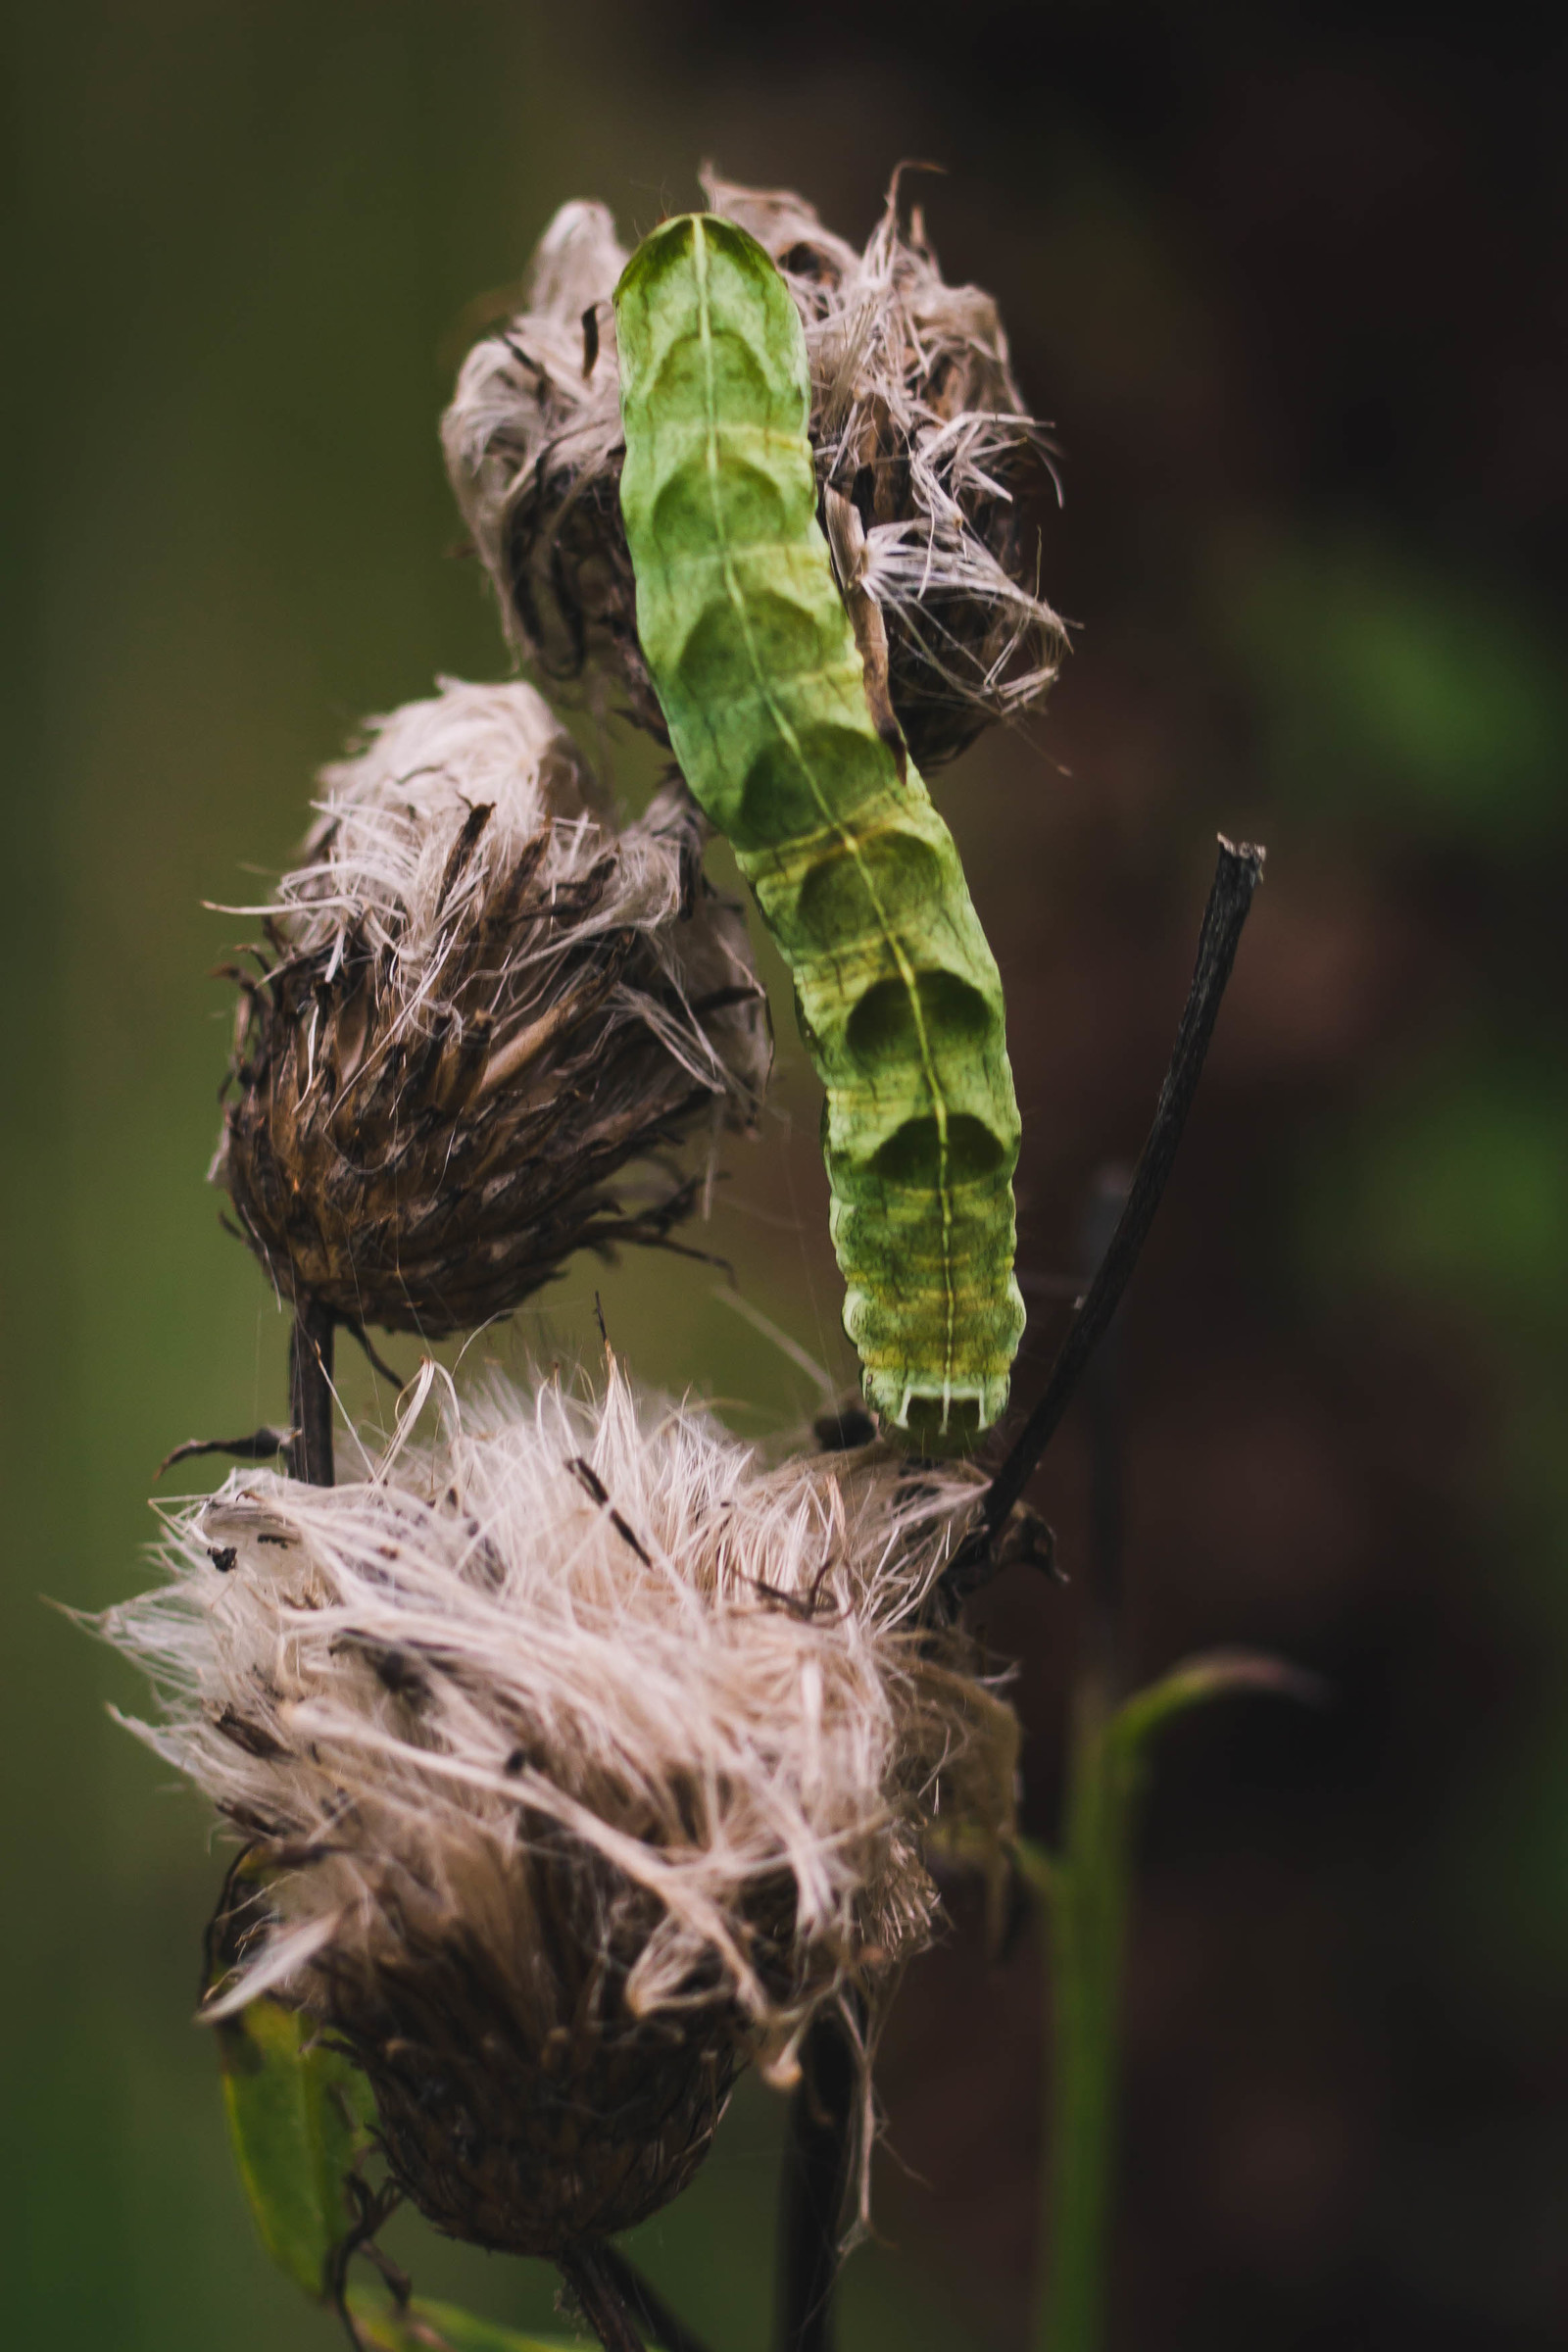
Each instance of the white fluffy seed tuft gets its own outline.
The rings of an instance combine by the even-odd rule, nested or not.
[[[628,1975],[628,2006],[644,2017],[723,1991],[775,2058],[849,1982],[881,1979],[928,1938],[936,1901],[923,1848],[941,1811],[999,1838],[1010,1818],[1012,1714],[972,1672],[963,1638],[930,1621],[934,1586],[979,1501],[977,1474],[962,1466],[909,1468],[874,1449],[764,1465],[703,1413],[637,1395],[612,1361],[597,1395],[547,1380],[530,1396],[499,1384],[464,1405],[428,1364],[387,1451],[356,1482],[323,1489],[250,1470],[169,1516],[162,1588],[106,1613],[102,1633],[148,1670],[165,1704],[162,1722],[130,1727],[196,1783],[246,1836],[292,1858],[275,1893],[276,1927],[233,1988],[239,2002],[268,1978],[308,2001],[325,1938],[395,1958],[405,1907],[437,1904],[480,1933],[511,1916],[505,1886],[546,1823],[657,1898],[659,1918]],[[760,1889],[775,1908],[781,1879],[790,1886],[791,1943],[785,1975],[756,1963],[750,1904]],[[438,1384],[445,1396],[443,1433],[422,1446],[410,1433],[422,1398]]]

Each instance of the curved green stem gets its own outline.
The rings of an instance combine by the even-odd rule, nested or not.
[[[1048,2039],[1049,2162],[1045,2168],[1042,2220],[1044,2270],[1034,2339],[1039,2352],[1097,2352],[1103,2333],[1119,2080],[1120,1999],[1136,1809],[1137,1762],[1113,1734],[1113,1718],[1106,1686],[1098,1676],[1085,1678],[1075,1704],[1064,1846],[1044,1879],[1048,1899],[1052,2030]]]

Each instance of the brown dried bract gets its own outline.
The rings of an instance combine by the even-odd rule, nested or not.
[[[310,2012],[363,2070],[376,2100],[379,2145],[395,2183],[438,2230],[488,2249],[548,2258],[637,2225],[681,2192],[702,2163],[756,2033],[717,1984],[691,1984],[689,2003],[644,2018],[627,2005],[626,1981],[659,1917],[659,1900],[550,1821],[523,1821],[518,1845],[490,1875],[491,1919],[477,1923],[390,1865],[384,1892],[401,1925],[397,1944],[369,1950],[347,1937],[325,1950],[312,1970]],[[253,1901],[252,1941],[266,1932],[265,1896]],[[268,1848],[249,1848],[247,1862],[266,1872]],[[209,1938],[225,1930],[221,1910]]]
[[[740,920],[701,880],[702,820],[677,785],[620,834],[589,808],[591,777],[531,688],[455,688],[385,722],[362,760],[333,770],[315,863],[285,880],[243,991],[215,1178],[227,1189],[244,1231],[285,1297],[314,1297],[344,1322],[443,1335],[509,1311],[558,1272],[574,1250],[663,1243],[697,1204],[706,1179],[674,1164],[671,1149],[697,1129],[711,1148],[717,1123],[750,1124],[767,1077],[767,1017]],[[514,771],[492,772],[511,741]]]

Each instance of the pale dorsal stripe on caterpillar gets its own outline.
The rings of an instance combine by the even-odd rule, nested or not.
[[[694,795],[725,834],[793,974],[801,1033],[826,1090],[823,1144],[832,1192],[831,1232],[848,1287],[843,1319],[862,1360],[867,1397],[887,1421],[928,1446],[963,1446],[1001,1413],[1025,1313],[1012,1270],[1015,1232],[1011,1183],[1021,1133],[1005,1045],[1001,979],[970,902],[954,843],[895,734],[873,723],[862,664],[817,519],[805,340],[793,300],[768,256],[737,225],[710,215],[667,221],[632,257],[615,295],[626,452],[620,496],[636,577],[638,631],[676,753]]]

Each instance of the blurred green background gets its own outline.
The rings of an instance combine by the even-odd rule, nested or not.
[[[5,2000],[3,2340],[35,2352],[260,2352],[332,2341],[255,2245],[224,2149],[211,2048],[191,2024],[200,1931],[221,1872],[198,1805],[104,1716],[133,1680],[42,1600],[97,1608],[138,1584],[153,1467],[173,1443],[282,1413],[284,1325],[206,1187],[229,1003],[205,974],[246,927],[202,906],[258,897],[301,834],[314,773],[363,714],[506,662],[441,474],[434,427],[482,294],[513,282],[558,202],[600,194],[631,234],[695,198],[695,167],[806,189],[836,228],[863,237],[901,157],[949,167],[919,189],[946,269],[1000,295],[1027,396],[1059,429],[1066,505],[1044,517],[1044,586],[1078,625],[1075,655],[1036,736],[984,742],[938,785],[1004,971],[1025,1124],[1020,1263],[1034,1321],[1020,1388],[1039,1380],[1092,1171],[1140,1144],[1184,988],[1216,828],[1265,839],[1272,858],[1194,1126],[1128,1314],[1131,1554],[1141,1662],[1218,1639],[1284,1646],[1330,1676],[1336,1704],[1310,1724],[1243,1709],[1174,1739],[1152,1813],[1133,1977],[1116,2337],[1125,2346],[1546,2346],[1568,2329],[1568,1446],[1562,609],[1565,162],[1560,46],[1515,12],[1301,11],[805,5],[766,23],[694,0],[654,8],[483,0],[68,0],[8,22],[8,345],[3,1172]],[[849,2270],[844,2339],[856,2346],[1020,2342],[1034,2203],[1037,1963],[1031,1944],[994,1971],[964,1922],[908,1984],[888,2040],[880,2244]],[[777,1434],[815,1409],[813,1383],[687,1266],[573,1267],[547,1299],[546,1348],[585,1346],[596,1285],[615,1342],[646,1378],[717,1396],[738,1429]],[[736,1148],[715,1236],[753,1302],[845,1383],[810,1089],[784,1011],[777,1108],[762,1149]],[[777,2113],[749,2090],[698,2188],[644,2235],[646,2260],[723,2352],[763,2343]],[[1032,1585],[987,1602],[991,1638],[1020,1659],[1031,1818],[1052,1826],[1074,1602]],[[552,2281],[397,2230],[423,2289],[543,2323]],[[1071,1566],[1082,1550],[1084,1463],[1069,1429],[1038,1485]],[[647,753],[612,740],[617,784],[644,789]]]

